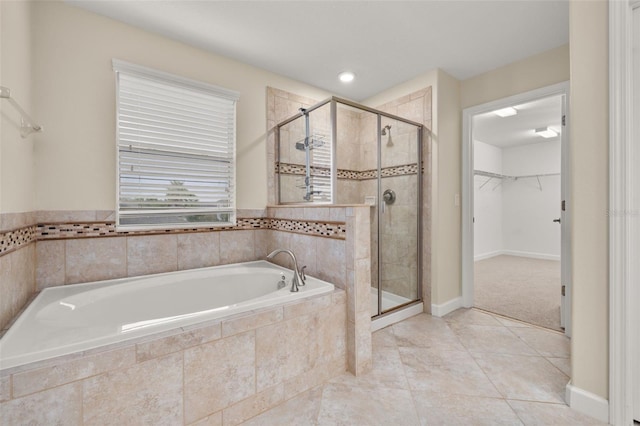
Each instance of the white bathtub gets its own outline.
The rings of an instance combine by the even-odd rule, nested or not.
[[[45,289],[39,294],[0,340],[0,370],[132,339],[259,308],[332,291],[335,287],[329,283],[310,277],[297,293],[290,292],[292,271],[264,261],[237,264],[98,282],[70,285]],[[278,290],[277,285],[283,272],[286,278],[286,286]]]

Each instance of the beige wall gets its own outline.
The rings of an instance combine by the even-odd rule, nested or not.
[[[23,139],[20,135],[20,115],[7,100],[0,100],[0,212],[26,212],[34,209],[34,159],[33,154],[34,136]],[[31,6],[29,2],[10,2],[2,1],[0,7],[0,84],[10,89],[15,100],[29,113],[33,114],[31,98],[31,24],[30,20]]]
[[[35,144],[37,210],[86,210],[115,208],[115,83],[111,60],[115,58],[210,83],[241,92],[237,110],[237,183],[237,203],[239,208],[263,208],[267,204],[266,171],[266,86],[273,86],[318,99],[326,97],[327,93],[295,81],[93,14],[57,1],[34,3],[32,27],[33,47],[33,98],[37,114],[46,131],[37,137]]]
[[[570,118],[571,180],[572,247],[573,293],[572,379],[572,385],[607,399],[608,393],[608,152],[608,3],[600,0],[591,2],[575,1],[570,2],[571,84],[571,114]]]
[[[503,98],[569,80],[569,43],[559,47],[502,67],[463,81],[461,85],[461,108],[465,108]]]

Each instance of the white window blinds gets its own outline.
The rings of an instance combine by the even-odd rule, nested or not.
[[[227,90],[114,60],[113,66],[117,77],[117,149],[118,195],[117,226],[129,228],[154,228],[221,226],[235,223],[235,109],[237,94]]]

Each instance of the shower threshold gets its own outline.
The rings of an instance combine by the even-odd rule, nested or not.
[[[422,302],[416,302],[396,311],[388,313],[376,318],[372,318],[371,331],[375,331],[416,315],[422,313],[424,309]],[[383,311],[409,303],[412,300],[383,290],[382,293],[382,307]],[[371,290],[371,313],[372,317],[377,315],[377,289],[372,287]]]

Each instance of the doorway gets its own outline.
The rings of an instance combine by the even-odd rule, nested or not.
[[[463,302],[468,308],[472,306],[518,320],[570,334],[568,294],[569,277],[568,216],[563,208],[568,198],[566,134],[566,111],[568,84],[559,84],[464,110],[463,177]]]

